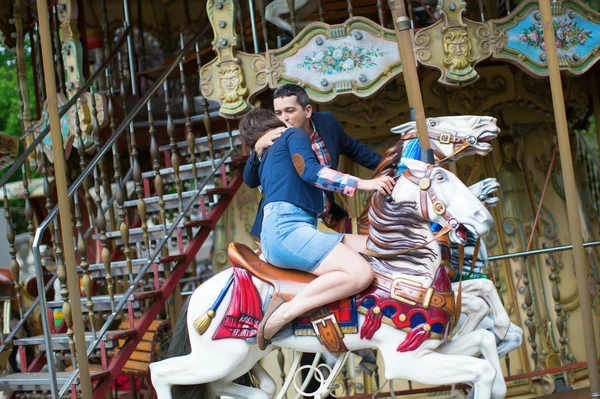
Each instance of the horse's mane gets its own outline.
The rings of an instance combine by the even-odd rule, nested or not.
[[[400,163],[402,157],[405,157],[419,160],[420,148],[419,140],[415,138],[407,142],[406,148],[404,148],[405,140],[400,139],[396,144],[385,151],[382,157],[382,160],[374,172],[373,178],[384,176],[394,177],[404,171],[405,166]],[[371,207],[372,193],[367,199],[365,207],[360,215],[358,219],[359,231],[362,234],[367,234],[369,222],[368,215]]]
[[[405,201],[394,203],[387,202],[382,194],[376,193],[372,199],[372,205],[368,212],[371,223],[369,227],[369,249],[381,253],[403,251],[423,244],[422,247],[397,256],[397,260],[409,262],[417,266],[427,267],[428,263],[435,260],[437,256],[435,252],[426,246],[427,240],[425,233],[428,228],[427,224],[423,225],[421,217],[417,214],[417,203],[413,201]],[[399,269],[388,265],[389,269],[395,270]]]

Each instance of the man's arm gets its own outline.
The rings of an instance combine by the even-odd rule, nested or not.
[[[354,138],[353,138],[346,134],[337,118],[332,114],[332,117],[335,119],[340,137],[341,153],[347,156],[355,162],[371,170],[375,170],[383,158],[365,144]]]

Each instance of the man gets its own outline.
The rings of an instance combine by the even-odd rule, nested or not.
[[[373,171],[381,161],[381,156],[359,141],[347,135],[344,131],[340,123],[333,114],[326,112],[313,112],[308,95],[304,89],[294,84],[287,84],[278,88],[273,95],[273,102],[275,113],[287,126],[303,129],[310,136],[313,149],[321,164],[330,168],[337,170],[340,154],[345,155],[355,162]],[[253,188],[261,185],[258,173],[261,158],[264,151],[282,134],[285,129],[281,128],[272,130],[258,140],[246,164],[244,172],[244,180],[248,186]],[[331,226],[348,216],[344,208],[335,203],[333,192],[329,191],[323,191],[324,201],[324,212],[320,216],[327,225]],[[256,237],[260,237],[263,215],[263,205],[261,200],[256,218],[250,234]]]

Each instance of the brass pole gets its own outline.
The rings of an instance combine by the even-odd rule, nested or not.
[[[434,160],[430,146],[425,118],[425,114],[421,92],[419,78],[417,72],[410,31],[410,20],[407,16],[404,0],[390,0],[388,4],[395,22],[394,26],[398,40],[400,55],[402,61],[403,75],[408,97],[409,105],[413,110],[416,123],[417,131],[422,151],[421,160],[433,164]]]
[[[555,35],[551,10],[550,0],[540,0],[539,4],[545,43],[550,44],[546,46],[546,53],[557,133],[566,199],[569,227],[573,248],[573,255],[576,272],[576,281],[579,294],[585,342],[587,364],[589,372],[591,397],[600,398],[600,377],[598,365],[591,304],[587,281],[587,267],[579,215],[579,210],[575,180],[563,94],[557,53]]]
[[[76,262],[74,248],[74,240],[70,212],[70,203],[67,189],[65,164],[58,106],[52,49],[52,38],[50,30],[47,0],[37,0],[37,11],[39,19],[40,36],[44,70],[44,77],[47,96],[51,138],[54,151],[54,170],[57,194],[60,213],[61,234],[63,242],[70,302],[72,307],[73,327],[75,338],[76,356],[79,369],[81,394],[83,399],[92,399],[92,391],[87,354],[84,326],[80,299],[79,278],[76,268]]]

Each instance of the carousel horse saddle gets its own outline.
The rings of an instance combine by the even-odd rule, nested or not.
[[[240,243],[234,242],[229,244],[228,255],[233,264],[244,269],[257,278],[272,285],[274,289],[273,297],[278,296],[282,298],[286,301],[290,301],[295,296],[309,283],[316,277],[305,272],[289,269],[284,269],[274,266],[267,262],[260,259],[258,255],[247,246]]]

